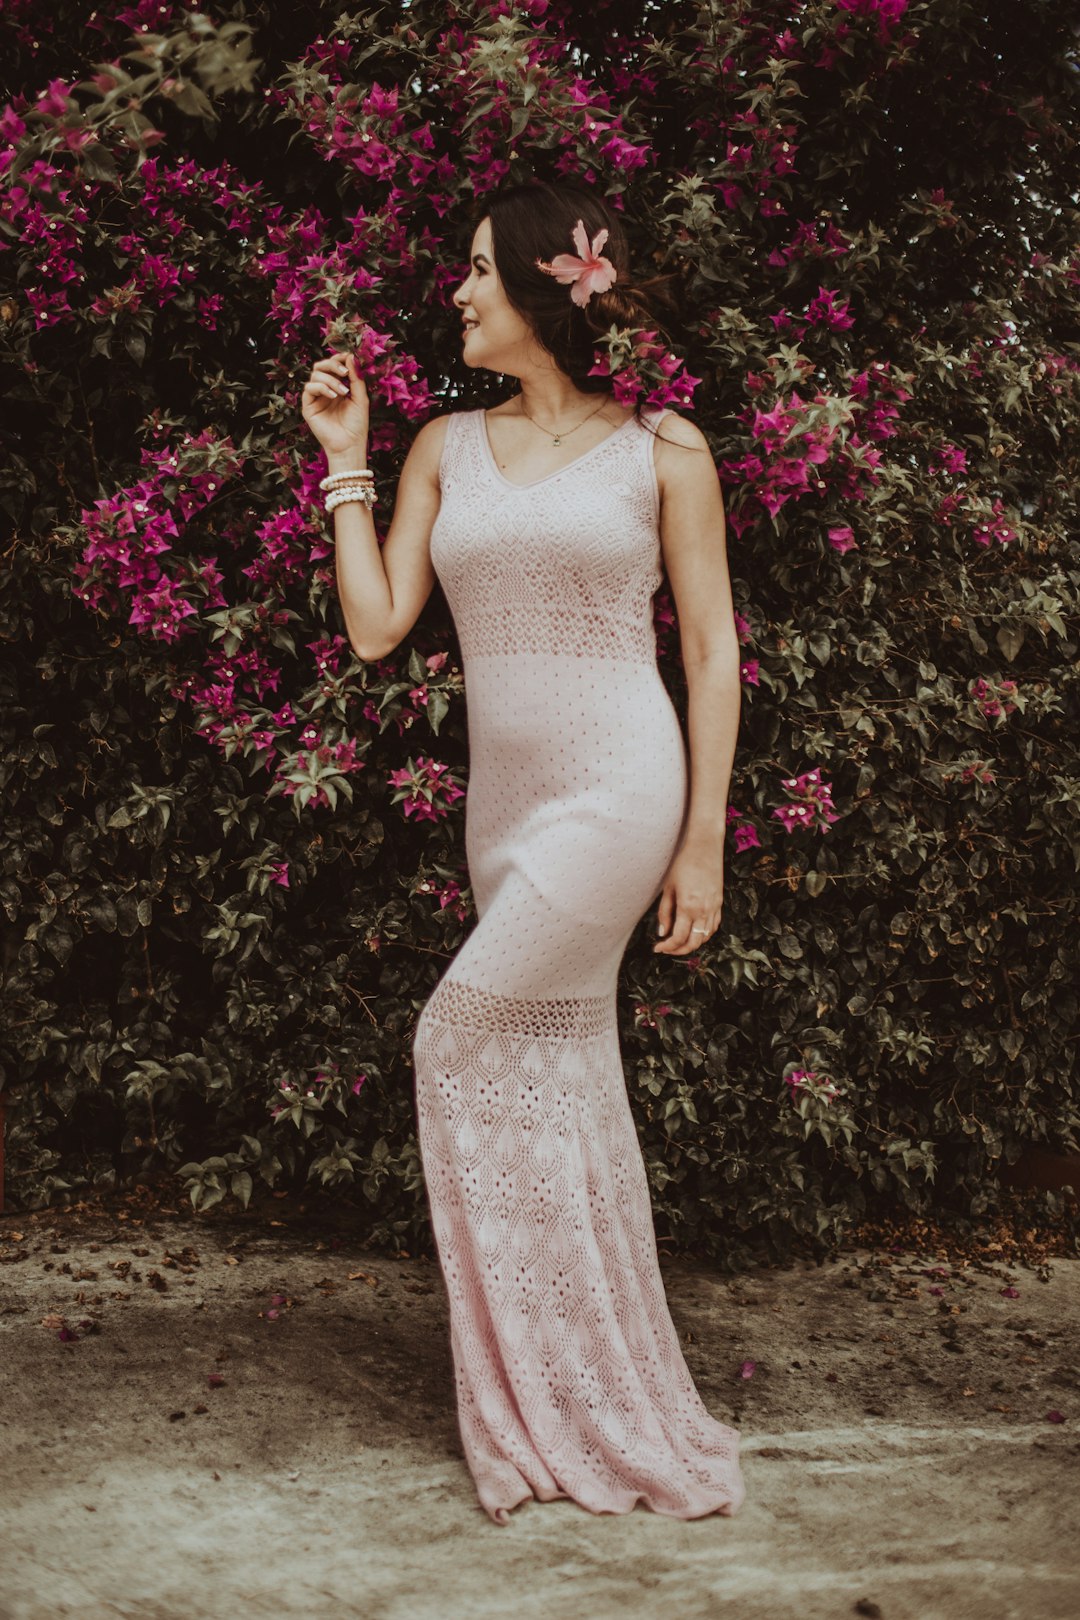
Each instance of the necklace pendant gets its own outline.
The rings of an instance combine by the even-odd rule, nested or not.
[[[561,436],[557,436],[552,441],[554,446],[559,446],[561,443]]]

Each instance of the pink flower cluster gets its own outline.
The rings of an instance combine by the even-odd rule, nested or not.
[[[642,329],[635,333],[630,358],[614,363],[609,353],[599,353],[588,375],[611,377],[613,395],[621,406],[634,406],[644,396],[644,405],[653,408],[673,407],[687,409],[692,408],[692,394],[702,379],[686,372],[684,363],[667,351],[655,329]]]
[[[753,410],[749,413],[751,432],[757,448],[739,459],[722,463],[721,473],[749,484],[758,502],[773,518],[786,503],[809,491],[811,484],[811,469],[825,462],[838,432],[837,428],[824,423],[817,427],[807,426],[808,406],[793,389],[786,404],[777,404],[770,411]],[[741,508],[728,514],[730,526],[741,535],[749,520]],[[813,475],[813,485],[821,492],[826,487],[819,475]],[[824,396],[818,395],[810,405],[823,404]],[[790,439],[793,448],[791,453],[784,453],[784,448]]]
[[[1014,711],[1018,706],[1010,696],[1017,691],[1017,682],[1008,679],[995,683],[987,682],[984,678],[980,677],[971,682],[969,689],[970,698],[987,718],[996,720]]]
[[[465,795],[463,790],[454,779],[447,764],[436,762],[421,755],[415,762],[410,758],[406,766],[391,773],[388,779],[389,784],[397,789],[391,803],[404,802],[404,815],[419,820],[437,820],[445,818],[452,803]]]
[[[868,440],[884,440],[896,435],[897,406],[886,400],[907,400],[909,374],[893,376],[888,362],[873,362],[868,368],[848,379],[849,404],[839,413],[847,419],[840,425],[836,398],[818,390],[807,400],[794,388],[767,411],[751,404],[739,419],[748,425],[755,446],[738,458],[720,463],[721,475],[742,485],[739,503],[728,512],[728,524],[740,536],[755,520],[755,506],[775,517],[785,504],[813,493],[824,495],[830,487],[841,500],[866,499],[867,489],[880,481],[876,470],[883,456]],[[746,387],[750,395],[761,394],[772,385],[777,362],[774,356],[765,372],[747,374]],[[829,535],[835,550],[849,550],[850,533],[839,527]],[[802,376],[813,372],[813,362],[803,355],[794,367]]]
[[[153,474],[80,511],[80,520],[86,539],[81,562],[74,563],[72,594],[92,608],[116,611],[125,592],[132,596],[128,622],[158,640],[175,641],[181,636],[184,621],[202,609],[226,606],[216,557],[181,556],[169,575],[157,559],[168,551],[195,514],[214,502],[229,479],[240,474],[245,460],[227,440],[219,440],[207,429],[202,435],[186,437],[179,449],[141,452],[143,463],[153,468]],[[172,501],[160,486],[170,479],[180,484]]]
[[[433,402],[427,381],[423,376],[418,362],[413,356],[401,353],[395,340],[367,325],[361,328],[356,343],[356,362],[370,394],[392,410],[399,410],[406,419],[418,422],[432,412]]]
[[[988,547],[995,539],[1003,546],[1018,538],[1017,531],[1007,523],[1004,514],[1004,507],[1000,498],[995,498],[991,504],[991,517],[975,527],[973,537],[977,544]]]
[[[780,820],[786,832],[791,833],[795,828],[817,824],[822,832],[828,831],[828,824],[840,819],[832,807],[831,786],[822,781],[819,769],[815,768],[795,778],[785,779],[782,784],[792,797],[793,801],[774,809],[772,815]]]
[[[1080,361],[1064,355],[1046,351],[1035,367],[1035,374],[1040,377],[1057,377],[1063,370],[1077,372],[1080,368]],[[1080,271],[1073,271],[1067,278],[1070,285],[1080,287]],[[1056,395],[1062,393],[1062,386],[1058,384],[1048,384],[1048,392]]]
[[[328,1094],[318,1089],[330,1086],[336,1087],[343,1081],[336,1064],[332,1064],[333,1073],[326,1074],[320,1071],[313,1079],[312,1084],[301,1092],[295,1083],[285,1080],[278,1082],[278,1089],[285,1097],[285,1102],[269,1109],[270,1117],[275,1120],[282,1114],[288,1112],[304,1099],[313,1099],[324,1103]],[[367,1073],[358,1073],[349,1088],[349,1094],[357,1096],[368,1079]]]
[[[442,94],[447,112],[462,133],[462,160],[475,195],[495,188],[509,171],[508,156],[516,144],[546,139],[552,129],[560,130],[560,152],[553,165],[553,174],[594,183],[597,168],[629,174],[656,162],[650,144],[626,131],[623,114],[613,113],[610,94],[568,67],[566,42],[560,27],[543,32],[550,0],[524,0],[519,4],[499,0],[482,8],[489,19],[506,18],[522,31],[514,46],[514,61],[499,62],[500,76],[508,70],[512,77],[494,76],[490,41],[455,23],[445,29],[436,49],[446,65]],[[646,72],[629,73],[618,66],[619,36],[609,30],[605,40],[616,88],[651,92],[657,84]],[[486,118],[477,121],[474,109],[482,99],[487,101]],[[528,84],[529,94],[522,103],[522,83]],[[615,206],[622,206],[615,191]]]
[[[83,229],[91,218],[83,203],[72,198],[71,188],[63,184],[59,171],[40,161],[27,166],[11,186],[0,209],[0,218],[38,252],[38,284],[28,283],[23,294],[32,313],[36,330],[73,323],[79,319],[77,291],[86,280],[83,253]],[[4,108],[0,136],[10,144],[0,157],[0,174],[5,172],[15,157],[16,144],[25,133],[26,123],[9,108]],[[39,193],[49,196],[48,208],[39,199]],[[0,253],[11,249],[0,241]],[[76,294],[76,306],[69,298]]]
[[[959,779],[966,784],[977,781],[984,785],[992,785],[996,780],[996,776],[989,763],[980,759],[971,762],[962,769],[959,774]],[[955,779],[957,772],[947,772],[942,775],[942,782],[949,782]]]
[[[736,850],[740,852],[751,847],[760,847],[760,840],[757,830],[751,821],[743,818],[742,813],[736,807],[729,805],[726,814],[726,823],[729,827],[734,823],[733,834]]]
[[[877,37],[881,44],[889,41],[907,9],[909,0],[835,0],[838,9],[853,15],[876,19],[878,24]],[[842,39],[850,31],[847,25],[841,24],[835,30],[836,39]],[[823,61],[819,61],[820,66],[828,65]]]
[[[967,455],[963,449],[947,441],[943,442],[932,454],[930,464],[931,471],[943,470],[955,474],[967,473]]]
[[[333,744],[319,743],[310,752],[303,750],[297,752],[291,766],[300,779],[293,779],[280,769],[275,780],[284,796],[290,796],[317,780],[317,773],[330,765],[336,775],[346,775],[364,768],[365,761],[357,756],[358,742],[351,737]],[[306,801],[315,807],[332,807],[332,801],[324,786],[318,786]],[[316,743],[319,734],[313,725],[309,725],[302,734],[301,740],[309,744]]]
[[[882,21],[894,25],[907,9],[908,0],[835,0],[838,9],[857,15],[877,17]]]
[[[673,1010],[671,1006],[665,1002],[660,1002],[655,1004],[643,1003],[634,1004],[635,1019],[636,1025],[657,1029],[657,1020],[668,1016]]]
[[[757,193],[756,211],[763,217],[782,215],[788,212],[777,199],[770,195],[775,181],[794,172],[798,153],[795,124],[779,124],[764,119],[755,108],[745,112],[731,114],[725,128],[723,167],[727,177],[716,180],[716,189],[728,209],[737,209],[752,193]],[[716,139],[707,119],[698,119],[693,126],[703,137]]]
[[[241,684],[261,699],[278,685],[282,676],[279,671],[257,647],[244,652],[235,652],[230,658],[215,650],[207,653],[203,674],[210,678],[203,685],[193,673],[184,677],[169,688],[174,698],[188,700],[196,710],[195,727],[228,758],[239,751],[264,754],[260,763],[268,765],[277,752],[276,741],[281,729],[294,724],[297,718],[291,704],[285,703],[276,712],[260,707],[253,716],[236,690]]]
[[[816,221],[806,221],[799,224],[794,234],[786,245],[772,250],[765,261],[772,267],[782,269],[793,261],[836,259],[851,251],[852,243],[830,220],[826,224]]]
[[[963,486],[942,496],[935,509],[934,516],[939,523],[950,524],[955,513],[974,521],[971,534],[976,544],[988,548],[995,541],[1005,547],[1019,538],[1017,529],[1008,521],[1001,497],[995,497],[989,502],[972,495],[971,486]],[[930,472],[945,471],[960,478],[968,473],[967,452],[946,440],[931,455]]]
[[[776,330],[798,341],[804,339],[811,328],[819,325],[828,330],[845,330],[854,326],[854,318],[850,313],[850,299],[841,297],[837,292],[821,288],[808,305],[805,318],[800,319],[784,309],[768,317]]]
[[[830,1102],[841,1093],[829,1076],[819,1078],[819,1071],[795,1069],[783,1078],[789,1087],[792,1102],[801,1091],[825,1101]]]
[[[412,727],[422,715],[431,716],[432,684],[447,662],[449,654],[444,651],[429,656],[423,661],[429,676],[412,687],[395,682],[392,701],[384,703],[382,709],[371,697],[366,701],[362,712],[368,720],[382,731],[393,724],[399,736]],[[461,675],[452,670],[447,680],[436,687],[441,702],[445,708],[448,692],[462,689]],[[378,660],[374,666],[377,674],[393,680],[398,673],[390,660]]]
[[[460,920],[466,920],[468,913],[468,907],[463,897],[463,892],[460,885],[452,879],[438,885],[429,879],[425,879],[417,885],[417,892],[438,896],[440,910],[451,909]]]

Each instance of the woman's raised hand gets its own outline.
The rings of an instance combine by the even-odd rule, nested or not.
[[[315,363],[302,395],[302,414],[328,456],[343,455],[356,448],[366,451],[370,417],[369,398],[365,382],[356,369],[354,355],[349,352],[334,354]]]

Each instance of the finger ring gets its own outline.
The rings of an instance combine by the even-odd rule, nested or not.
[[[703,933],[707,933],[708,929],[704,927],[699,926],[695,926],[691,931],[693,933],[699,932]]]

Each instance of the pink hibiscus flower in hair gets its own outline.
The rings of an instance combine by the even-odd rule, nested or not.
[[[606,291],[617,280],[617,269],[608,258],[599,255],[609,235],[607,227],[598,232],[590,245],[583,221],[579,218],[572,233],[579,257],[566,253],[557,254],[550,263],[537,259],[536,264],[543,271],[554,276],[563,284],[571,284],[571,298],[578,305],[584,307],[593,293]]]

